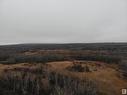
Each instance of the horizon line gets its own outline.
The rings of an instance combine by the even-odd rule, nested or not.
[[[63,42],[59,43],[61,42],[57,43],[59,42],[53,43],[46,42],[48,43],[44,42],[42,43],[38,42],[40,43],[10,43],[4,44],[0,44],[0,46],[13,45],[21,45],[34,44],[105,44],[103,43],[107,44],[105,43],[109,44],[113,44],[117,43],[115,44],[120,43],[120,44],[123,43],[127,43],[127,42],[123,42],[125,41],[121,42]]]

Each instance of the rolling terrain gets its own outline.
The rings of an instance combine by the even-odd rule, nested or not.
[[[126,62],[127,56],[127,44],[125,43],[96,43],[86,44],[80,43],[82,44],[26,44],[12,45],[0,46],[0,95],[36,95],[121,95],[121,90],[127,88],[127,60]]]

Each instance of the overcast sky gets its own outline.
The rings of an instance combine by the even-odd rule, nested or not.
[[[79,43],[98,42],[127,42],[127,0],[0,0],[0,44],[26,43],[76,43],[81,42]]]

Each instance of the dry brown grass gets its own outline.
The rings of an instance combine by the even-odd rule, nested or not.
[[[77,64],[79,64],[83,66],[86,64],[92,67],[96,67],[97,69],[96,71],[88,72],[72,72],[67,69],[65,68],[67,68],[74,65],[73,62],[67,61],[63,61],[59,62],[51,62],[46,64],[48,65],[44,65],[43,68],[46,68],[49,72],[53,72],[52,71],[63,75],[70,76],[73,78],[77,78],[83,80],[86,78],[86,77],[96,81],[96,83],[97,83],[101,94],[104,95],[121,95],[121,89],[126,88],[127,88],[127,80],[120,78],[119,76],[120,72],[115,69],[117,66],[110,66],[105,63],[91,61],[77,62]],[[6,65],[0,64],[0,75],[2,75],[2,73],[6,70],[14,70],[16,68],[34,69],[37,69],[35,68],[41,65],[39,64],[32,64],[26,63],[22,63],[20,64]]]
[[[73,64],[74,63],[67,61],[63,61],[65,62],[55,62],[49,63],[47,64],[51,65],[52,69],[54,69],[54,71],[60,72],[60,73],[75,77],[77,77],[83,79],[86,77],[92,79],[96,80],[96,81],[98,84],[100,91],[101,92],[106,94],[107,95],[121,95],[121,89],[126,88],[127,88],[127,80],[125,80],[119,77],[120,72],[115,69],[116,66],[110,66],[104,63],[102,63],[102,64],[101,63],[97,62],[88,61],[89,66],[90,65],[97,66],[97,69],[97,71],[89,72],[71,72],[65,69],[69,66],[72,66]],[[100,64],[102,65],[101,66],[98,66],[96,65],[99,64]]]

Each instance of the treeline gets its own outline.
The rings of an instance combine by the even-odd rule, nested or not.
[[[66,60],[66,57],[65,57],[61,55],[51,54],[49,55],[42,55],[44,56],[40,55],[14,55],[7,57],[2,57],[4,58],[1,57],[0,61],[1,59],[0,63],[4,63],[7,64],[5,63],[10,64],[13,63],[11,64],[22,63],[26,63],[24,62],[33,63],[43,63],[57,61],[62,61]]]
[[[80,60],[95,61],[99,61],[109,63],[117,63],[117,64],[121,62],[121,58],[117,56],[101,55],[69,55],[55,54],[39,55],[24,55],[18,54],[20,55],[8,55],[8,56],[6,55],[2,56],[1,54],[0,59],[0,63],[10,64],[19,63],[26,63],[24,62],[31,63],[43,63],[57,61],[65,61],[76,60]]]
[[[0,54],[0,61],[3,61],[8,59],[9,57],[9,55],[7,54]]]
[[[30,62],[33,63],[31,62],[42,63],[56,61],[61,61],[65,60],[65,57],[64,56],[53,54],[55,55],[51,54],[53,55],[42,55],[44,56],[38,55],[31,55],[33,56],[24,55],[26,56],[22,55],[15,56],[15,59],[16,63]]]
[[[71,44],[24,44],[10,45],[6,45],[0,46],[0,51],[19,52],[31,50],[55,50],[60,49],[75,50],[102,50],[115,51],[113,50],[117,51],[120,50],[120,51],[124,50],[127,51],[127,43],[75,43]]]
[[[104,55],[82,55],[78,56],[71,56],[73,59],[78,60],[82,60],[95,61],[100,61],[108,63],[117,63],[117,64],[121,62],[121,58],[116,56]]]

